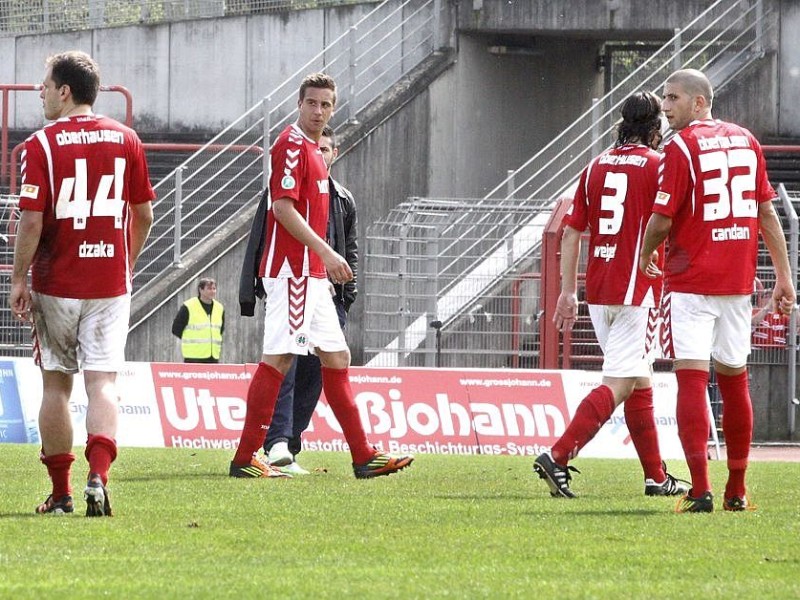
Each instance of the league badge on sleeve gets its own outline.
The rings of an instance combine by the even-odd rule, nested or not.
[[[38,196],[39,186],[31,184],[22,184],[20,192],[20,197],[30,198],[35,200]]]
[[[667,205],[670,198],[670,194],[662,191],[659,191],[656,196],[655,203],[661,205]]]
[[[295,179],[291,175],[287,175],[282,178],[281,183],[281,187],[286,190],[289,190],[294,188],[296,184]]]

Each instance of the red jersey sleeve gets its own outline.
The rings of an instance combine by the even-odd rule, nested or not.
[[[47,204],[50,199],[50,186],[46,159],[42,146],[34,135],[26,140],[22,157],[21,182],[19,206],[21,210],[31,210],[37,212],[44,212]]]
[[[564,218],[564,223],[577,231],[585,231],[589,223],[589,211],[587,193],[587,182],[589,166],[582,172],[572,204]]]
[[[301,197],[301,189],[303,181],[302,173],[304,173],[305,155],[302,151],[303,143],[302,138],[295,133],[290,132],[288,136],[281,136],[276,142],[271,151],[272,172],[270,178],[270,194],[272,199],[289,198],[297,202]]]
[[[652,211],[672,219],[686,201],[691,201],[693,188],[691,180],[691,166],[688,156],[683,150],[683,144],[677,141],[677,136],[666,145],[661,159],[658,191],[653,206]]]

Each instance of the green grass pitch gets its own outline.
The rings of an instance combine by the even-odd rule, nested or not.
[[[634,460],[578,459],[572,463],[583,471],[572,481],[578,500],[553,499],[533,471],[531,458],[423,455],[406,472],[372,480],[355,480],[346,453],[303,453],[301,463],[314,473],[289,480],[237,480],[227,477],[229,451],[122,448],[109,486],[115,517],[98,519],[83,518],[82,486],[86,465],[81,448],[73,472],[77,513],[62,517],[34,515],[33,509],[49,492],[49,483],[36,446],[5,444],[0,445],[0,598],[355,598],[684,598],[800,598],[800,467],[797,463],[752,462],[748,482],[757,511],[744,513],[673,514],[674,498],[645,498],[640,467]],[[720,498],[726,475],[724,462],[711,461],[712,482]],[[686,478],[686,465],[674,463],[670,472]]]

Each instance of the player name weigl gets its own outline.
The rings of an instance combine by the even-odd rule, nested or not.
[[[108,129],[86,131],[82,129],[79,131],[61,131],[55,135],[56,143],[60,146],[75,144],[115,143],[124,144],[124,137],[122,132]]]
[[[100,242],[95,244],[86,242],[81,243],[79,247],[79,258],[113,258],[115,249],[114,244],[106,243],[101,240]]]

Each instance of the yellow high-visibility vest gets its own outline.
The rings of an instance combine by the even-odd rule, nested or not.
[[[211,316],[207,314],[199,298],[194,297],[184,303],[188,310],[189,316],[187,325],[183,332],[181,348],[184,359],[203,359],[211,357],[219,359],[221,354],[222,336],[221,331],[224,309],[221,303],[215,300],[213,302]]]

